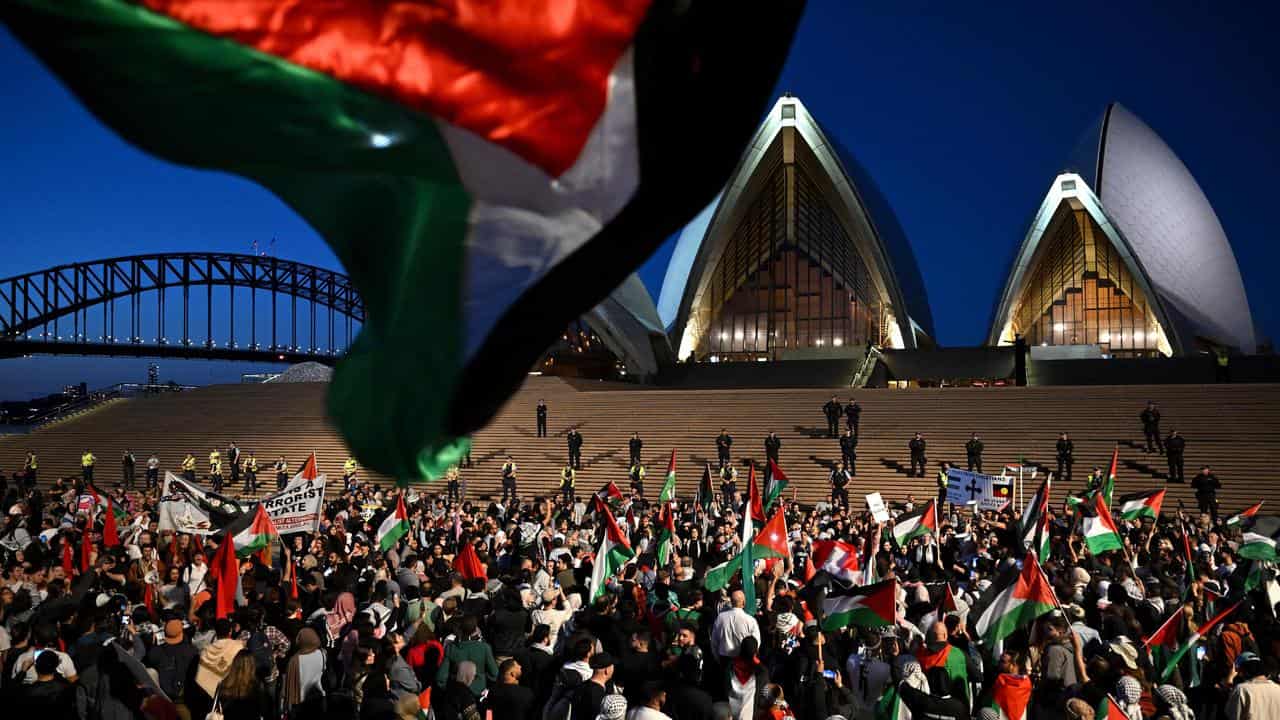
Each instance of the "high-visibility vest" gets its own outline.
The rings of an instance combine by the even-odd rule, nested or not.
[[[244,461],[244,469],[248,472],[257,472],[257,463],[256,458],[251,456]]]
[[[195,469],[196,463],[195,459],[192,455],[187,455],[182,462],[182,467],[183,471],[192,471]]]
[[[26,467],[31,470],[36,470],[38,467],[38,457],[34,454],[28,454],[26,463]]]
[[[209,462],[212,467],[215,463],[220,463],[220,453],[217,451],[212,451],[209,456]]]
[[[630,470],[631,477],[636,480],[641,480],[645,479],[646,471],[643,465],[633,465]]]
[[[357,469],[357,463],[354,458],[348,458],[344,464],[344,472],[348,474],[354,474]]]
[[[511,462],[505,462],[502,467],[502,472],[504,477],[514,477],[515,472],[517,468],[515,464]]]
[[[220,459],[214,458],[211,462],[211,475],[222,475],[222,464]]]
[[[81,460],[82,464],[82,467],[91,467],[95,464],[96,459],[92,453],[84,453]]]
[[[561,487],[574,488],[576,475],[574,469],[565,467],[567,468],[562,469],[561,476]]]

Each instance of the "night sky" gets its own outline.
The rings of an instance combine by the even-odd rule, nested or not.
[[[776,91],[797,94],[821,123],[858,157],[894,207],[921,264],[940,342],[948,347],[981,343],[1006,265],[1038,204],[1077,141],[1110,100],[1120,101],[1161,135],[1196,177],[1222,221],[1241,267],[1260,341],[1276,337],[1280,322],[1272,273],[1280,258],[1272,216],[1275,180],[1280,174],[1277,12],[1273,3],[854,3],[811,1]],[[104,129],[6,32],[0,29],[0,94],[6,110],[0,114],[0,278],[68,262],[147,252],[202,250],[249,252],[253,240],[266,245],[274,236],[276,256],[338,269],[337,261],[319,237],[270,193],[238,177],[177,167],[146,156]],[[147,361],[64,358],[0,360],[0,400],[46,393],[83,378],[92,386],[144,379]],[[161,378],[193,383],[232,381],[260,366],[163,360]],[[669,242],[640,271],[656,300],[673,243]]]

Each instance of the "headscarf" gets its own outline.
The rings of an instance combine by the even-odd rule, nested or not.
[[[600,710],[595,719],[596,720],[623,720],[627,710],[627,703],[625,697],[621,695],[614,694],[605,696],[602,702]]]
[[[454,680],[469,688],[476,678],[477,672],[477,666],[473,661],[465,660],[458,663],[455,673]]]
[[[350,624],[355,617],[356,605],[353,594],[349,592],[342,592],[337,596],[334,606],[326,615],[325,621],[329,637],[333,640],[338,639],[342,630]]]
[[[925,693],[930,693],[928,680],[920,663],[911,655],[899,655],[895,661],[901,680],[913,688]]]
[[[1116,684],[1116,699],[1129,720],[1142,720],[1141,707],[1140,703],[1142,692],[1141,684],[1133,677],[1126,675],[1120,677]]]
[[[317,633],[311,628],[303,628],[297,635],[295,646],[297,650],[288,663],[286,670],[284,693],[285,693],[285,707],[292,707],[301,703],[303,699],[303,689],[305,685],[301,670],[301,656],[310,654],[320,649],[320,639]]]
[[[1157,706],[1173,720],[1195,720],[1194,712],[1188,703],[1185,695],[1181,690],[1171,685],[1162,685],[1155,690],[1155,699]]]
[[[989,707],[984,707],[978,710],[976,717],[977,720],[999,720],[1000,717],[998,712],[994,709]]]

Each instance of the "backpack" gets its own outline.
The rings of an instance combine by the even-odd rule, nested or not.
[[[544,710],[542,720],[569,720],[572,702],[578,688],[583,682],[581,674],[572,669],[562,668],[555,680],[550,697]]]

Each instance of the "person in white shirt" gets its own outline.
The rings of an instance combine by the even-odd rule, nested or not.
[[[737,656],[741,640],[749,636],[754,637],[759,642],[762,636],[756,619],[744,611],[746,600],[743,591],[736,591],[730,596],[731,607],[718,615],[714,622],[711,633],[711,644],[713,652],[721,658],[730,659]]]
[[[651,681],[645,684],[644,693],[645,700],[644,704],[631,710],[627,716],[627,720],[671,720],[670,716],[659,710],[666,702],[666,693],[660,682]]]
[[[553,649],[556,645],[561,626],[572,617],[573,612],[569,607],[562,590],[558,586],[543,593],[541,608],[531,613],[531,620],[534,625],[544,624],[549,627],[549,638],[548,643]]]
[[[34,684],[37,680],[37,673],[35,669],[36,654],[55,653],[58,657],[57,673],[70,683],[74,684],[77,678],[77,670],[69,655],[54,648],[58,639],[56,627],[48,623],[39,623],[32,628],[32,646],[18,656],[13,667],[12,678],[22,678],[22,684],[27,685]]]

